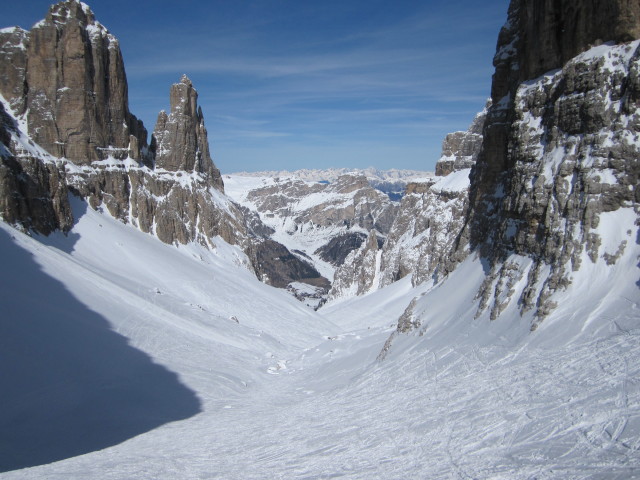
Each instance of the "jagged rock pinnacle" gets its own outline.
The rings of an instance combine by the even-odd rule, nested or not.
[[[173,85],[170,90],[170,112],[169,116],[163,111],[159,114],[152,140],[152,147],[155,151],[156,157],[156,167],[172,171],[183,170],[189,172],[197,172],[207,176],[212,186],[222,191],[224,187],[220,173],[213,163],[210,155],[207,134],[201,109],[197,105],[197,91],[193,88],[193,84],[186,75],[182,75],[180,82]]]
[[[183,74],[180,80],[180,83],[184,84],[190,87],[194,86],[193,85],[191,81],[186,74]]]

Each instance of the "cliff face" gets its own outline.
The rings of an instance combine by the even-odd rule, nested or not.
[[[197,104],[197,93],[186,76],[170,89],[171,115],[162,114],[154,135],[154,150],[146,147],[146,129],[129,111],[127,82],[118,41],[99,23],[86,5],[74,0],[67,0],[51,6],[46,18],[28,32],[18,28],[0,29],[0,92],[4,98],[2,134],[1,213],[6,221],[46,234],[56,229],[69,230],[73,221],[67,197],[68,190],[85,198],[93,208],[105,208],[115,217],[153,234],[166,243],[209,242],[218,235],[228,242],[249,248],[249,235],[241,211],[222,194],[223,186],[219,172],[211,160],[202,111]]]
[[[44,153],[29,148],[28,138],[19,132],[16,122],[5,110],[4,106],[0,102],[0,213],[5,221],[12,224],[20,224],[25,228],[48,234],[56,230],[68,231],[72,227],[73,219],[68,198],[68,190],[64,170]]]
[[[332,288],[329,295],[330,299],[362,294],[388,285],[405,277],[409,277],[413,286],[432,279],[436,282],[468,254],[467,242],[457,250],[458,238],[465,224],[468,205],[469,173],[482,147],[482,132],[487,112],[486,108],[475,117],[468,130],[449,134],[444,140],[441,158],[436,164],[436,176],[424,181],[409,183],[381,248],[368,242],[353,251],[336,271]]]
[[[213,165],[208,150],[208,142],[202,113],[197,104],[197,95],[189,79],[184,75],[180,82],[171,87],[172,114],[156,126],[152,151],[155,155],[155,169],[139,164],[131,159],[121,162],[112,157],[104,161],[93,162],[90,167],[86,166],[67,165],[67,174],[69,185],[95,208],[104,205],[113,216],[136,226],[145,232],[154,234],[165,243],[186,243],[195,241],[208,245],[213,237],[219,236],[229,243],[249,248],[249,234],[242,211],[222,194],[223,186],[218,169]],[[167,117],[161,112],[160,118]]]
[[[404,195],[383,245],[379,246],[371,242],[371,238],[348,256],[335,273],[330,299],[358,295],[389,285],[394,282],[408,276],[414,286],[430,279],[437,280],[456,263],[453,259],[464,257],[468,251],[457,252],[455,248],[457,237],[463,227],[468,204],[468,182],[469,168],[450,173],[447,177],[436,177],[427,182],[409,184]]]
[[[571,283],[571,272],[580,268],[581,262],[605,258],[612,264],[632,238],[623,239],[615,246],[602,246],[598,227],[603,213],[628,211],[637,220],[639,208],[640,144],[639,84],[640,54],[638,41],[623,43],[640,35],[640,6],[637,1],[587,2],[514,1],[509,8],[509,18],[499,37],[492,91],[493,101],[485,126],[483,147],[471,176],[470,213],[462,238],[491,262],[491,274],[480,294],[481,309],[491,308],[494,319],[511,298],[500,291],[518,276],[505,260],[512,254],[533,257],[536,263],[526,277],[527,287],[519,300],[522,312],[534,308],[539,319],[555,306],[549,296]]]
[[[0,93],[8,102],[13,111],[21,113],[25,111],[25,103],[27,91],[26,77],[27,59],[27,49],[29,36],[29,32],[18,27],[0,29]]]
[[[605,2],[597,0],[574,1],[570,0],[555,1],[541,0],[528,1],[514,0],[510,4],[507,22],[499,34],[497,50],[494,60],[495,71],[492,83],[492,106],[485,126],[483,148],[474,173],[471,191],[475,212],[483,201],[481,197],[487,192],[493,192],[502,178],[498,178],[515,164],[515,157],[509,153],[509,146],[513,139],[511,125],[516,119],[515,97],[518,89],[524,81],[531,80],[549,71],[562,68],[569,60],[593,46],[609,42],[626,42],[640,37],[640,3],[636,0],[613,0]],[[584,94],[589,87],[595,93],[592,85],[585,84],[584,79],[578,90]],[[585,111],[578,114],[585,118],[590,114]],[[569,86],[565,93],[570,94],[573,86]],[[577,74],[566,72],[575,79]],[[598,80],[602,87],[602,77]],[[573,128],[581,128],[578,123]]]
[[[483,128],[488,110],[491,105],[490,99],[483,110],[477,114],[467,131],[460,131],[451,133],[445,136],[442,146],[442,154],[436,165],[435,172],[436,176],[445,176],[453,172],[472,167],[475,163],[482,147],[483,137]]]
[[[128,110],[127,82],[118,41],[97,21],[89,8],[79,1],[67,0],[52,6],[45,20],[36,24],[30,32],[17,28],[0,30],[0,168],[0,214],[5,222],[46,235],[55,230],[69,231],[74,223],[68,193],[82,197],[95,209],[104,209],[112,216],[170,244],[197,242],[216,249],[216,237],[241,248],[247,256],[246,266],[267,282],[280,286],[299,279],[327,288],[326,279],[275,241],[264,241],[269,231],[256,215],[246,214],[225,195],[222,179],[211,158],[203,114],[197,102],[197,92],[186,75],[170,88],[170,113],[160,112],[149,149],[146,144],[146,129]]]
[[[0,56],[0,67],[3,72],[0,91],[17,115],[26,114],[29,136],[53,156],[66,158],[77,164],[86,164],[112,156],[119,158],[129,157],[146,162],[146,131],[141,123],[129,112],[127,84],[122,57],[118,42],[94,17],[93,13],[83,4],[74,0],[68,0],[51,6],[46,18],[34,26],[30,32],[19,29],[4,29],[0,34],[0,41],[3,50]]]
[[[179,171],[194,172],[202,174],[209,179],[210,183],[220,191],[224,191],[223,182],[219,171],[214,165],[209,152],[209,145],[202,110],[197,104],[197,93],[188,77],[184,74],[179,83],[172,85],[170,93],[170,112],[168,116],[165,111],[160,112],[153,135],[151,148],[155,155],[155,167],[171,171]]]

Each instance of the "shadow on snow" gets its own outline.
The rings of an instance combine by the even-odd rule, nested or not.
[[[176,374],[157,364],[146,354],[129,345],[126,338],[112,330],[107,320],[81,303],[58,281],[43,272],[30,253],[15,244],[6,231],[0,230],[0,342],[0,471],[13,470],[57,461],[112,446],[167,423],[192,417],[201,411],[201,404],[195,393],[180,383]]]

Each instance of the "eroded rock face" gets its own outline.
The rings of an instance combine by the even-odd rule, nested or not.
[[[468,244],[463,235],[468,207],[468,195],[470,167],[476,159],[482,144],[482,131],[487,112],[486,108],[474,118],[468,131],[448,135],[444,142],[442,155],[436,165],[437,176],[426,181],[409,183],[384,242],[380,247],[376,263],[372,261],[373,248],[363,247],[353,251],[335,273],[335,279],[330,295],[331,299],[359,294],[386,286],[409,275],[413,286],[429,280],[438,281],[453,269],[457,263],[465,258],[469,251]],[[376,268],[374,274],[363,272],[364,264]]]
[[[519,301],[523,311],[535,308],[536,316],[541,319],[553,306],[549,297],[570,282],[571,274],[585,259],[614,258],[617,253],[601,247],[597,230],[601,213],[628,209],[638,215],[640,104],[640,54],[638,41],[616,44],[640,37],[640,4],[623,0],[607,2],[526,2],[513,0],[509,10],[509,18],[500,35],[496,57],[492,93],[494,103],[488,114],[482,151],[472,174],[469,221],[464,236],[493,265],[492,279],[480,293],[482,308],[492,308],[492,317],[496,317],[507,298],[496,291],[513,281],[513,270],[505,260],[511,254],[533,257],[536,262],[526,280],[528,285]]]
[[[161,241],[171,244],[184,244],[195,241],[207,246],[212,246],[211,239],[218,235],[228,243],[248,247],[249,237],[243,215],[239,208],[210,184],[207,177],[196,173],[155,171],[145,166],[139,166],[133,162],[113,163],[95,164],[90,168],[79,169],[68,166],[67,180],[70,186],[94,208],[104,206],[112,216],[138,227],[144,232],[155,234]]]
[[[171,171],[177,171],[194,172],[202,174],[209,179],[210,184],[219,190],[224,192],[224,185],[219,171],[215,166],[210,156],[208,139],[201,108],[197,104],[197,93],[188,77],[184,74],[179,83],[172,85],[170,93],[170,102],[171,108],[169,116],[164,111],[160,112],[154,131],[151,147],[155,154],[155,167]]]
[[[242,213],[232,202],[222,195],[222,180],[211,160],[202,112],[197,106],[197,93],[186,76],[171,89],[171,113],[156,131],[159,169],[153,169],[153,159],[146,146],[146,129],[128,110],[128,92],[125,72],[118,41],[99,23],[86,5],[74,0],[67,0],[52,6],[44,20],[36,24],[29,33],[17,28],[0,30],[0,90],[16,116],[24,115],[29,133],[5,126],[3,138],[3,217],[8,221],[46,233],[58,228],[68,230],[72,222],[67,196],[68,189],[86,199],[93,208],[104,207],[115,217],[156,235],[165,243],[185,243],[195,240],[207,245],[214,236],[248,248],[249,237]],[[5,125],[16,125],[10,114],[6,115]]]
[[[473,204],[480,204],[485,193],[492,192],[502,180],[499,176],[513,166],[514,162],[508,151],[511,125],[515,119],[514,101],[517,90],[522,82],[533,79],[551,70],[561,68],[572,58],[593,46],[609,41],[626,42],[640,37],[640,4],[634,0],[613,0],[605,2],[596,0],[564,0],[552,2],[544,0],[513,0],[510,5],[507,22],[499,34],[497,50],[494,60],[495,71],[492,83],[492,107],[489,111],[484,133],[483,150],[475,170],[472,185]]]
[[[321,247],[316,251],[324,261],[336,266],[343,264],[347,256],[354,250],[358,249],[364,243],[368,236],[360,232],[348,232],[333,238],[326,244]]]
[[[171,114],[161,113],[154,133],[152,149],[146,147],[146,130],[128,110],[127,83],[118,42],[95,18],[87,6],[75,0],[67,0],[52,6],[46,19],[36,24],[30,32],[15,28],[0,30],[0,93],[5,97],[10,113],[0,104],[0,212],[3,220],[26,229],[48,234],[55,230],[69,231],[73,223],[68,192],[83,197],[93,209],[104,209],[124,223],[129,223],[169,244],[199,243],[216,249],[216,236],[246,252],[245,265],[271,284],[284,287],[291,281],[300,280],[328,290],[328,282],[316,271],[277,242],[263,239],[272,231],[254,214],[247,215],[223,193],[224,188],[220,174],[211,159],[203,115],[197,104],[197,92],[186,75],[170,91]],[[19,130],[17,118],[27,121],[28,132]]]
[[[372,230],[369,234],[366,241],[362,244],[360,248],[351,252],[344,261],[343,267],[337,270],[334,279],[329,295],[329,299],[362,295],[379,287],[376,281],[379,268],[380,257],[379,242],[376,233]]]
[[[10,108],[15,112],[24,112],[27,89],[26,79],[27,57],[27,51],[29,39],[29,32],[18,27],[0,29],[0,93],[9,104]]]
[[[292,282],[298,281],[326,289],[328,289],[329,283],[312,265],[293,254],[283,245],[272,240],[266,239],[257,243],[254,248],[256,252],[252,256],[254,267],[262,281],[276,287],[285,288]]]
[[[73,218],[69,202],[64,167],[49,159],[36,157],[33,153],[20,147],[22,142],[28,142],[17,129],[13,119],[0,103],[0,214],[3,220],[26,230],[31,230],[47,235],[56,230],[67,231],[73,226]]]
[[[445,176],[455,171],[470,168],[474,165],[481,150],[483,138],[482,132],[488,110],[492,104],[490,99],[483,110],[477,114],[468,130],[450,133],[445,138],[442,145],[442,154],[436,165],[435,172],[436,176]]]
[[[346,297],[361,294],[375,289],[384,287],[407,276],[411,277],[411,282],[414,286],[431,279],[437,282],[468,254],[468,249],[457,249],[458,238],[463,228],[468,205],[468,179],[469,169],[464,169],[443,177],[436,177],[429,182],[409,184],[396,215],[394,222],[383,244],[379,250],[368,244],[352,252],[336,272],[330,298]],[[372,272],[365,272],[365,266],[376,269]],[[374,253],[378,253],[377,260],[373,261]]]
[[[343,175],[333,183],[327,184],[305,182],[293,179],[275,179],[274,183],[251,191],[247,197],[248,202],[255,206],[258,212],[267,217],[273,216],[292,219],[293,229],[316,228],[329,228],[344,227],[348,229],[355,227],[368,231],[374,228],[383,235],[391,226],[397,204],[391,201],[388,196],[370,186],[365,176]]]
[[[146,162],[146,129],[128,110],[128,92],[123,60],[118,41],[94,17],[93,13],[83,4],[74,0],[68,0],[51,6],[46,18],[34,26],[23,43],[26,47],[25,100],[21,103],[13,97],[8,100],[19,109],[13,113],[20,115],[26,112],[30,137],[55,157],[64,157],[77,164],[85,165],[108,157],[123,158],[129,157]]]

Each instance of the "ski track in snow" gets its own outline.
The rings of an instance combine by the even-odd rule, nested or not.
[[[202,404],[200,414],[164,425],[110,447],[50,464],[0,474],[2,479],[212,479],[310,479],[339,478],[362,479],[623,479],[640,478],[640,298],[636,284],[621,293],[626,299],[599,300],[599,317],[588,330],[553,343],[560,322],[570,317],[554,319],[531,335],[537,343],[501,335],[508,327],[463,317],[469,308],[456,298],[447,299],[459,309],[461,318],[449,330],[433,322],[423,337],[400,336],[385,361],[375,360],[411,298],[426,293],[422,301],[430,299],[427,286],[415,290],[405,281],[373,294],[328,306],[322,314],[310,311],[283,292],[261,284],[230,260],[223,244],[216,253],[193,246],[173,248],[101,214],[88,210],[73,229],[78,236],[72,246],[61,236],[39,242],[3,226],[49,275],[60,280],[75,297],[108,320],[112,328],[158,363],[177,373],[182,383],[196,393]]]

